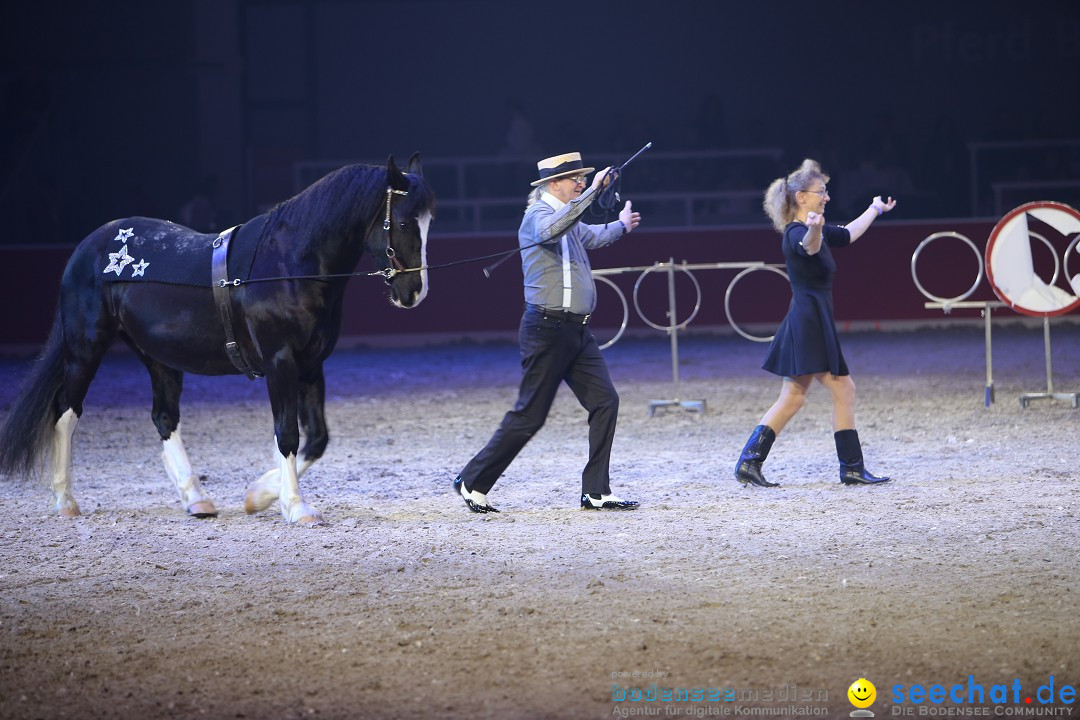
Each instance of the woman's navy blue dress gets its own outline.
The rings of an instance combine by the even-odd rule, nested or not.
[[[784,230],[782,247],[792,291],[792,298],[788,312],[776,332],[762,366],[767,371],[782,376],[794,376],[825,372],[840,376],[848,375],[849,371],[842,353],[835,325],[832,295],[832,281],[836,266],[829,248],[847,246],[850,242],[850,234],[846,228],[827,225],[823,227],[823,241],[818,253],[810,256],[800,244],[808,230],[806,225],[793,221]]]

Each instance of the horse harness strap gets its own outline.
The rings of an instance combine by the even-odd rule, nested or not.
[[[241,285],[241,280],[228,280],[228,254],[229,242],[239,226],[235,226],[220,233],[213,243],[212,268],[212,284],[215,303],[218,308],[225,335],[225,351],[233,365],[251,379],[263,377],[263,373],[254,369],[237,342],[234,328],[233,305],[230,289]]]

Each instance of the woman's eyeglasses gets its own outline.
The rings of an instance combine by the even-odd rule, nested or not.
[[[827,188],[823,188],[819,190],[803,190],[803,192],[809,192],[813,193],[818,194],[824,197],[829,195]]]

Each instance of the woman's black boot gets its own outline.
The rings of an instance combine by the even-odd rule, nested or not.
[[[761,472],[762,464],[768,455],[776,436],[772,428],[765,425],[759,425],[754,430],[743,449],[734,473],[736,479],[743,484],[750,484],[762,487],[776,487],[780,484],[767,481]]]
[[[840,481],[845,485],[868,484],[877,484],[890,481],[890,477],[876,477],[865,469],[858,434],[855,429],[845,429],[834,433],[834,436],[839,464]]]

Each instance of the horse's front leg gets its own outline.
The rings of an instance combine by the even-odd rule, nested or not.
[[[296,474],[299,479],[323,454],[328,443],[328,434],[324,411],[325,403],[325,382],[321,365],[308,380],[302,379],[299,383],[299,419],[303,426],[305,442],[296,460]],[[267,509],[280,497],[282,473],[279,466],[263,474],[260,478],[249,485],[245,499],[245,511],[250,514],[256,513]],[[275,438],[275,455],[279,454],[277,450],[277,442]]]
[[[317,525],[323,522],[321,514],[307,503],[301,495],[298,482],[298,477],[295,449],[287,455],[283,454],[281,448],[282,444],[279,439],[278,450],[279,476],[281,480],[278,499],[279,507],[284,518],[288,523],[293,524]]]
[[[51,453],[52,474],[51,479],[51,496],[52,510],[62,516],[72,518],[79,516],[81,511],[72,494],[72,438],[80,417],[69,407],[61,416],[54,426]]]
[[[287,523],[313,525],[322,523],[322,516],[304,500],[300,492],[298,480],[299,476],[296,458],[299,447],[298,405],[299,385],[296,366],[286,350],[275,355],[275,360],[267,370],[267,387],[274,417],[278,482],[278,502],[280,510]]]
[[[280,497],[282,472],[279,459],[277,467],[268,471],[248,486],[245,497],[244,505],[245,511],[250,515],[267,509]],[[295,463],[295,473],[298,480],[319,457],[310,457],[302,453],[300,457]],[[279,445],[275,436],[273,453],[275,457],[280,458]]]

